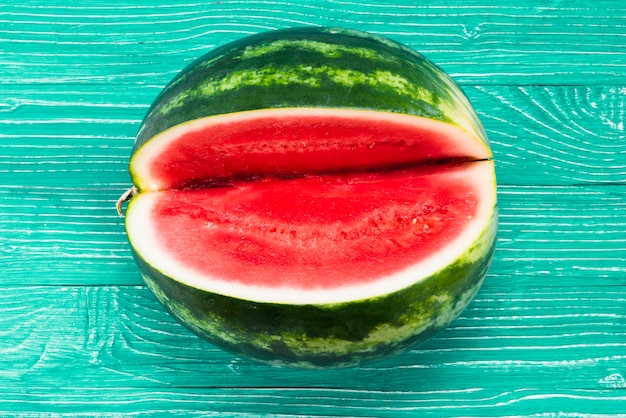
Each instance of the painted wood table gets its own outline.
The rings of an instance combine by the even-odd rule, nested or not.
[[[497,1],[471,0],[466,2],[385,0],[243,1],[204,2],[144,0],[62,2],[58,0],[0,1],[0,416],[111,415],[328,416],[529,416],[626,415],[626,7],[623,0],[524,1],[508,7]],[[332,371],[300,371],[267,367],[230,355],[195,337],[167,314],[143,284],[130,255],[121,218],[115,213],[114,202],[130,183],[126,168],[135,133],[150,103],[169,80],[190,61],[218,45],[264,30],[305,25],[341,26],[381,33],[408,45],[431,58],[458,81],[478,110],[493,143],[499,184],[500,228],[495,260],[483,288],[463,315],[435,338],[404,355],[358,368]]]

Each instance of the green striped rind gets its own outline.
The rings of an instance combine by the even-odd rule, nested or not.
[[[255,109],[293,107],[316,107],[373,109],[422,116],[461,126],[487,144],[487,137],[477,116],[460,88],[440,69],[420,54],[390,39],[359,31],[329,28],[298,28],[263,33],[248,37],[216,49],[197,60],[181,72],[163,91],[155,101],[143,122],[135,142],[135,150],[156,134],[183,122],[212,115]]]
[[[157,271],[138,255],[134,254],[146,284],[175,317],[197,334],[232,352],[271,364],[305,368],[335,368],[352,366],[403,352],[412,346],[426,340],[454,320],[469,303],[480,287],[490,265],[495,245],[497,212],[495,207],[493,217],[481,234],[457,261],[428,278],[399,291],[369,299],[344,303],[319,305],[293,305],[247,301],[200,290],[181,283]]]

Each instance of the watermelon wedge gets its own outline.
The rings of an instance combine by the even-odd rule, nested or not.
[[[182,72],[157,98],[141,127],[129,165],[134,187],[118,203],[129,199],[125,225],[135,260],[147,285],[175,317],[198,334],[233,352],[272,364],[299,367],[347,367],[405,351],[450,324],[469,303],[481,285],[493,257],[497,224],[496,182],[492,154],[481,123],[460,89],[439,69],[417,53],[390,40],[361,32],[324,28],[299,28],[252,36],[210,52]]]

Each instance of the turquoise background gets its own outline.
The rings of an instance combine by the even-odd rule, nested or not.
[[[623,1],[416,1],[177,1],[0,1],[0,416],[104,415],[335,416],[573,416],[626,414],[626,6]],[[406,354],[383,362],[341,371],[300,371],[272,368],[228,354],[195,337],[166,314],[141,281],[130,254],[121,219],[115,213],[114,202],[130,184],[126,168],[134,137],[147,108],[166,83],[190,61],[216,46],[261,31],[300,25],[333,25],[370,31],[391,37],[427,55],[456,79],[473,102],[489,133],[496,158],[501,214],[497,253],[484,287],[463,315],[436,338]]]

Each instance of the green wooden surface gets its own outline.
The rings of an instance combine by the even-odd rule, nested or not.
[[[0,416],[110,415],[329,416],[553,416],[626,415],[626,5],[621,1],[527,1],[523,2],[471,1],[234,1],[204,2],[124,0],[116,3],[93,0],[79,2],[0,0]],[[189,62],[211,48],[251,33],[297,25],[337,25],[385,34],[420,51],[439,64],[461,84],[481,116],[492,140],[497,166],[501,212],[498,251],[484,287],[462,316],[433,340],[402,356],[355,369],[322,372],[277,369],[240,359],[199,340],[167,315],[142,283],[134,266],[114,201],[130,185],[126,167],[134,135],[150,103],[167,82]]]

